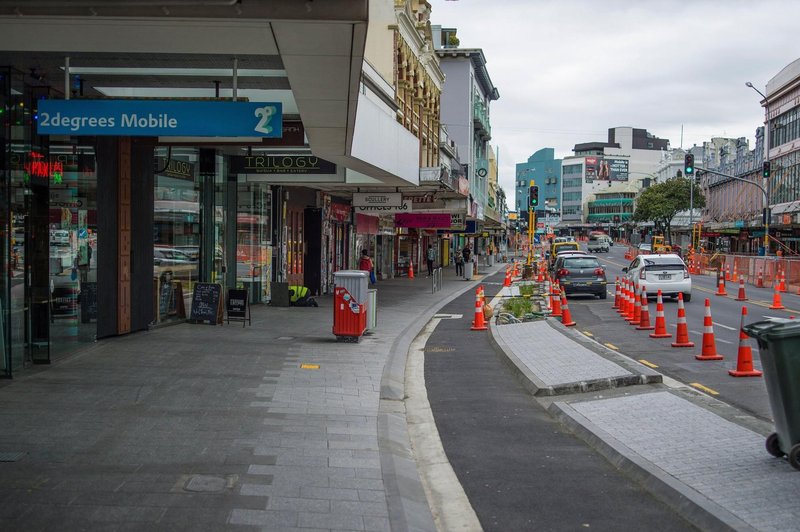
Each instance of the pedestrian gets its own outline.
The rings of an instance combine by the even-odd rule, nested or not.
[[[377,280],[375,274],[373,262],[369,255],[368,250],[364,249],[363,248],[361,257],[359,263],[358,269],[369,272],[370,285],[375,285]]]
[[[432,245],[429,244],[426,254],[427,267],[428,271],[428,277],[433,276],[433,268],[435,257],[435,251]]]
[[[456,271],[456,276],[464,276],[464,259],[462,253],[462,249],[458,248],[454,256],[454,260]]]
[[[471,260],[472,252],[470,247],[467,243],[462,251],[462,255],[464,262],[464,268],[472,268]]]

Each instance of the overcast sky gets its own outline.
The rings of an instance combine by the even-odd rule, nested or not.
[[[764,114],[759,95],[744,83],[750,81],[764,93],[766,83],[788,64],[800,57],[800,41],[797,27],[800,20],[800,0],[490,0],[429,0],[432,6],[431,24],[457,28],[461,48],[483,48],[489,74],[501,97],[491,104],[492,145],[499,149],[500,181],[508,196],[507,206],[514,208],[514,167],[545,146],[555,148],[556,159],[571,155],[575,143],[607,140],[608,127],[625,126],[647,129],[652,135],[669,140],[672,148],[680,147],[683,125],[683,148],[717,137],[746,137],[754,149],[756,127],[763,124]]]

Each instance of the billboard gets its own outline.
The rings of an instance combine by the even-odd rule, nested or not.
[[[596,180],[605,181],[627,181],[629,174],[629,160],[625,158],[616,158],[591,156],[593,157],[585,157],[585,178],[586,182],[592,182]]]

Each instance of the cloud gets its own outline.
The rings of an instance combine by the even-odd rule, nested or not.
[[[554,147],[557,157],[569,156],[576,143],[606,140],[608,127],[627,126],[643,128],[679,147],[683,128],[683,145],[700,144],[714,136],[747,137],[754,144],[754,133],[765,117],[758,94],[743,84],[749,80],[763,92],[767,81],[799,56],[796,41],[796,22],[800,17],[800,2],[785,0],[748,1],[740,0],[663,0],[657,3],[622,0],[495,0],[432,0],[432,23],[457,28],[462,47],[482,48],[487,60],[487,70],[501,97],[491,105],[492,143],[500,149],[500,181],[513,203],[514,166],[542,147]]]

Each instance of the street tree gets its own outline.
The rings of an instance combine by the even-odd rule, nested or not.
[[[699,185],[690,183],[690,180],[683,177],[675,177],[647,188],[641,193],[636,202],[636,207],[633,216],[634,221],[644,222],[649,221],[654,223],[656,231],[665,235],[667,241],[671,246],[671,223],[677,213],[690,208],[690,186],[694,186],[693,203],[694,208],[701,208],[705,206],[705,198]]]

